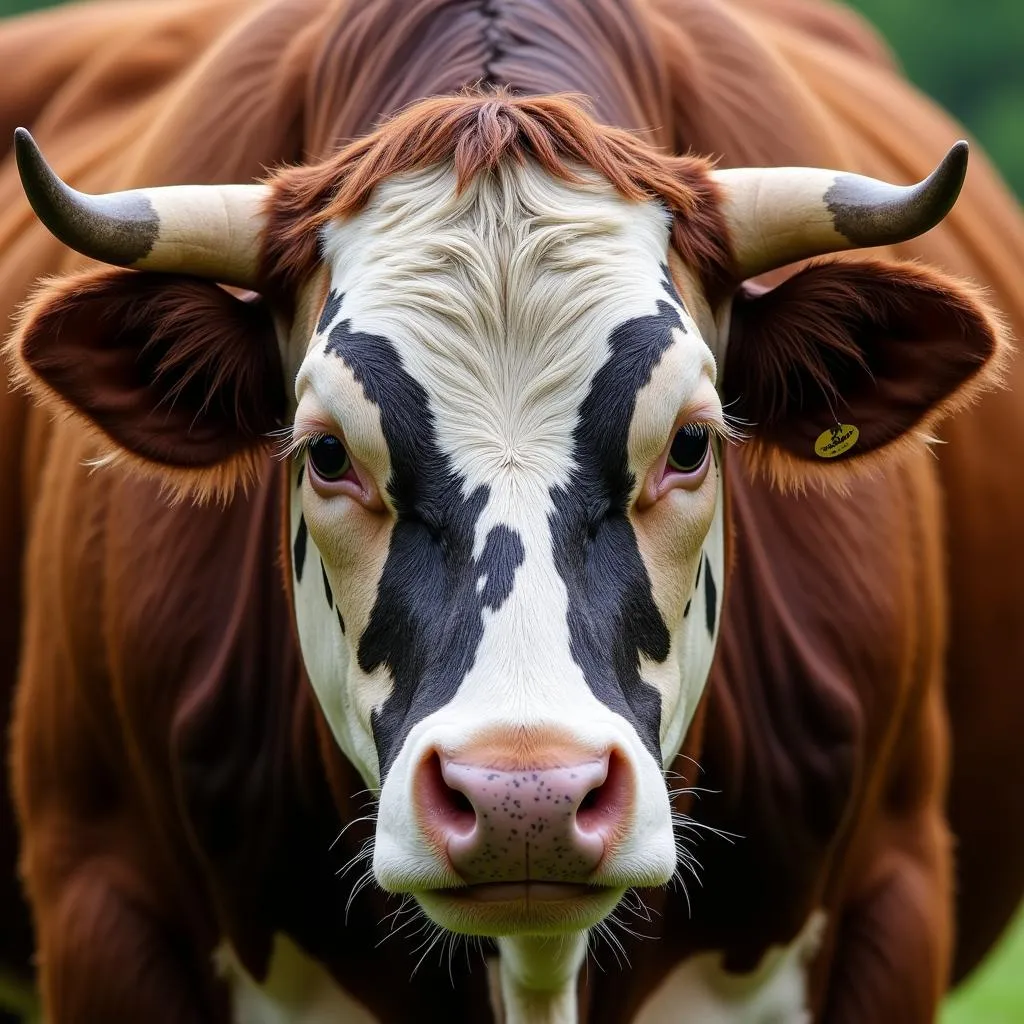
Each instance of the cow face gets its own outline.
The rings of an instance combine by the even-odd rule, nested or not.
[[[364,213],[324,231],[330,290],[296,376],[291,511],[295,608],[307,669],[339,744],[381,796],[373,869],[389,890],[415,893],[435,920],[461,930],[487,932],[592,923],[610,909],[626,886],[664,883],[676,866],[663,766],[675,756],[708,676],[719,615],[723,561],[722,501],[717,438],[724,430],[714,359],[667,273],[668,218],[657,205],[628,203],[595,178],[570,187],[527,163],[478,179],[459,196],[451,169],[434,169],[387,182]],[[526,882],[545,895],[525,909]]]
[[[955,146],[928,180],[907,190],[822,169],[710,169],[701,159],[659,156],[632,135],[596,125],[566,98],[442,97],[417,105],[320,166],[279,171],[272,185],[156,189],[88,198],[61,183],[23,132],[15,147],[31,201],[53,231],[88,255],[136,270],[97,270],[47,283],[27,305],[9,346],[19,378],[50,408],[79,417],[107,454],[185,494],[227,495],[266,468],[272,436],[286,423],[291,436],[290,533],[295,608],[304,661],[337,741],[380,797],[373,868],[385,888],[413,893],[434,919],[456,930],[495,935],[577,931],[602,918],[627,886],[665,882],[676,864],[662,768],[681,745],[707,677],[720,617],[723,567],[721,400],[745,422],[744,470],[796,488],[838,480],[916,447],[942,417],[996,378],[1007,347],[997,319],[971,288],[931,269],[879,260],[810,264],[771,290],[748,288],[744,278],[814,255],[909,238],[942,219],[961,184],[967,151]],[[248,302],[197,275],[266,292]],[[702,334],[726,355],[720,376]],[[533,940],[512,940],[513,963]]]

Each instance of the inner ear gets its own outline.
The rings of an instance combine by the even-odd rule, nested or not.
[[[825,431],[839,424],[856,426],[860,436],[855,446],[839,458],[853,458],[880,448],[937,417],[992,357],[998,345],[999,329],[991,314],[968,286],[924,267],[880,261],[836,262],[811,264],[771,291],[744,286],[734,300],[722,390],[732,415],[749,425],[758,442],[778,447],[801,459],[816,460],[815,444]]]

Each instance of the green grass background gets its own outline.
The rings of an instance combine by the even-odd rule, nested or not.
[[[941,1016],[941,1024],[1022,1024],[1024,1020],[1024,913],[1020,913],[1015,922],[986,960],[947,1000]]]
[[[991,155],[1019,195],[1024,195],[1024,0],[849,0],[850,5],[861,10],[881,30],[901,59],[910,77],[963,121]],[[941,1015],[941,1024],[1024,1024],[1024,912],[982,966],[947,1000]],[[32,1015],[33,1002],[0,974],[0,1006]],[[47,5],[55,0],[0,0],[0,16]]]

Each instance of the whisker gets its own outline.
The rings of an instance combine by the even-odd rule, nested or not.
[[[611,931],[616,929],[620,932],[625,934],[638,941],[644,941],[651,937],[638,932],[625,923],[616,913],[612,913],[606,920]]]
[[[692,917],[692,905],[690,895],[680,869],[678,867],[673,874],[670,884],[673,888],[676,884],[681,888],[687,905],[688,917]]]
[[[410,980],[414,977],[422,964],[439,940],[441,940],[445,934],[445,930],[434,924],[435,931],[432,938],[429,938],[429,943],[417,962],[412,971],[410,976]]]
[[[344,922],[347,926],[350,909],[353,903],[358,894],[371,883],[374,881],[372,865],[356,882],[351,891],[346,902],[344,916]]]
[[[407,923],[410,923],[419,920],[421,926],[409,933],[405,938],[410,942],[414,941],[426,932],[430,932],[431,929],[437,927],[431,920],[424,915],[420,917],[413,915]],[[422,948],[422,944],[413,948],[413,954]]]
[[[376,821],[377,815],[375,811],[374,813],[353,819],[345,824],[336,837],[330,845],[329,849],[333,850],[334,848],[344,835],[352,826],[361,822]]]
[[[443,963],[445,946],[447,946],[447,963],[449,979],[453,989],[456,988],[453,969],[453,960],[456,947],[459,936],[450,931],[442,944],[442,961]]]
[[[702,885],[698,872],[703,870],[703,866],[692,851],[686,847],[681,845],[677,845],[676,850],[680,866],[690,871],[696,881]]]
[[[744,838],[741,834],[730,832],[716,828],[680,812],[672,811],[672,818],[673,827],[682,831],[708,833],[733,844],[735,840],[740,840]]]
[[[385,936],[378,941],[375,948],[379,948],[390,939],[399,935],[412,924],[419,920],[419,916],[416,912],[416,908],[411,908],[412,912],[410,912],[406,918],[399,923],[397,919],[393,921],[390,929]],[[413,938],[419,933],[417,932],[411,932],[408,937]]]
[[[599,937],[596,926],[587,931],[587,964],[592,960],[596,967],[603,973],[607,973],[600,960],[597,954]]]
[[[704,794],[709,794],[716,795],[721,793],[722,790],[705,787],[689,786],[669,790],[668,795],[671,800],[683,795],[693,795],[699,797]]]
[[[374,839],[371,835],[363,844],[359,851],[351,857],[342,868],[335,872],[336,877],[340,879],[344,878],[348,871],[362,860],[372,855]]]
[[[383,916],[380,921],[380,925],[386,925],[390,922],[389,932],[377,944],[378,948],[393,933],[399,919],[403,913],[410,909],[410,904],[415,902],[411,894],[404,894],[398,908]]]
[[[626,892],[620,905],[631,913],[636,917],[649,923],[653,923],[652,915],[662,916],[657,910],[646,903],[640,893],[636,889],[631,889]]]
[[[615,934],[607,920],[599,922],[596,926],[596,929],[600,935],[609,945],[620,969],[622,969],[624,960],[627,968],[631,966],[625,949],[621,942]]]
[[[677,756],[689,762],[695,769],[698,775],[703,774],[703,770],[698,761],[691,756],[680,752]],[[665,769],[663,774],[671,774],[681,778],[684,778],[670,769]]]

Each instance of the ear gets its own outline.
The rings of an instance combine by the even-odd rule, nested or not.
[[[893,454],[895,447],[925,443],[929,432],[947,414],[968,403],[982,388],[996,384],[1010,346],[998,317],[972,286],[922,265],[876,260],[859,262],[837,261],[812,263],[772,290],[756,292],[748,285],[734,299],[722,386],[725,407],[752,439],[747,451],[753,463],[779,483],[800,487],[816,478],[821,482],[842,480],[837,467],[860,468]]]
[[[104,441],[108,453],[168,482],[175,492],[226,496],[253,477],[264,460],[270,432],[282,425],[285,409],[283,378],[271,315],[262,300],[243,301],[214,284],[187,277],[104,268],[48,282],[31,298],[9,343],[17,377],[51,408],[78,416]]]

